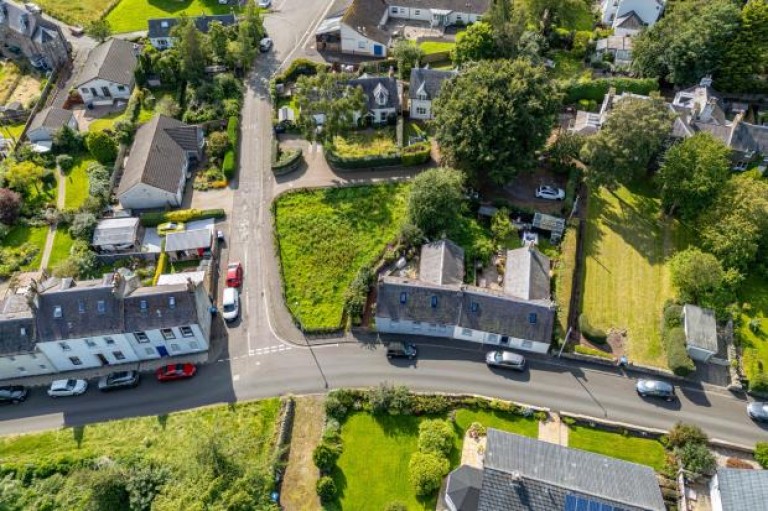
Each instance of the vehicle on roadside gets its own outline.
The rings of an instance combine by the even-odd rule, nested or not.
[[[753,420],[757,422],[768,422],[768,402],[753,402],[748,404],[747,409],[748,416]]]
[[[243,279],[243,268],[241,262],[232,262],[227,265],[226,283],[227,287],[238,288],[242,285]]]
[[[539,186],[535,192],[535,197],[550,200],[563,200],[565,197],[565,191],[560,188],[549,186]]]
[[[386,357],[390,359],[395,358],[406,358],[413,361],[418,355],[418,350],[415,344],[406,342],[392,342],[387,345]]]
[[[259,44],[259,48],[262,53],[265,53],[271,50],[274,44],[272,39],[268,37],[263,37],[265,38],[262,38]]]
[[[70,26],[69,29],[70,34],[76,37],[80,37],[84,35],[84,29],[83,27],[78,25],[79,26]]]
[[[7,386],[5,387],[0,387],[0,404],[17,404],[26,400],[29,391],[24,386]]]
[[[66,380],[57,380],[52,382],[47,392],[50,397],[65,397],[81,395],[86,392],[88,385],[87,380],[75,379],[68,379]]]
[[[98,384],[98,389],[105,392],[108,391],[129,388],[134,388],[140,383],[140,377],[138,371],[123,371],[112,373],[99,379]]]
[[[156,377],[158,381],[163,382],[192,378],[196,373],[196,365],[189,363],[180,363],[178,364],[174,364],[161,367],[156,370]]]
[[[258,7],[266,9],[266,8],[270,8],[272,4],[272,0],[257,0],[257,3]]]
[[[501,350],[495,350],[487,353],[486,358],[486,362],[487,366],[520,371],[524,371],[526,367],[526,359],[521,355],[513,352]]]
[[[166,235],[170,233],[174,233],[181,232],[185,231],[185,224],[182,222],[167,222],[157,225],[157,231],[158,235]]]
[[[223,293],[222,308],[222,316],[225,321],[234,321],[239,316],[240,308],[240,299],[238,289],[234,287],[226,287]]]
[[[220,243],[224,243],[225,241],[225,236],[223,231],[221,230],[217,230],[216,237],[217,235],[217,241]]]
[[[40,14],[43,12],[42,8],[38,5],[34,3],[31,2],[27,2],[23,4],[27,11],[34,14]]]
[[[651,397],[663,399],[667,401],[672,401],[676,399],[676,396],[674,386],[664,381],[656,380],[638,379],[636,386],[636,390],[639,396],[644,397]]]

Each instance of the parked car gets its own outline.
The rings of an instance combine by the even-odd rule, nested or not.
[[[513,352],[501,350],[495,350],[489,352],[486,356],[486,364],[490,367],[495,367],[520,371],[524,371],[526,367],[526,359],[521,355]]]
[[[413,343],[401,342],[390,342],[387,347],[386,356],[391,359],[394,358],[405,358],[412,360],[416,358],[418,354],[418,349]]]
[[[70,379],[66,380],[57,380],[52,382],[50,387],[47,392],[50,397],[61,397],[76,396],[85,393],[88,387],[88,381],[76,379]]]
[[[24,3],[25,8],[31,13],[38,14],[42,13],[42,8],[38,5],[34,3],[29,2],[25,2],[27,3]]]
[[[560,188],[549,186],[540,186],[536,189],[535,196],[539,198],[551,200],[563,200],[565,197],[565,191]]]
[[[0,404],[17,404],[26,400],[28,394],[28,390],[22,386],[9,386],[5,387],[0,387]]]
[[[225,321],[234,321],[239,316],[240,300],[237,288],[231,287],[227,287],[224,291],[222,305],[222,316]]]
[[[264,9],[271,7],[272,3],[272,0],[258,0],[258,7],[262,8],[266,8]]]
[[[768,422],[768,402],[753,402],[747,405],[747,410],[748,416],[753,420],[757,422]]]
[[[84,29],[83,27],[78,25],[79,26],[73,26],[69,27],[70,34],[76,37],[80,37],[84,35]]]
[[[139,384],[140,378],[138,371],[124,371],[112,373],[99,379],[98,384],[98,389],[101,391],[108,391],[129,388],[134,388]]]
[[[180,363],[178,364],[166,365],[156,370],[156,378],[161,382],[192,378],[196,373],[196,365],[189,363]]]
[[[663,381],[653,380],[639,379],[636,385],[636,392],[642,397],[652,397],[664,399],[667,401],[673,401],[676,397],[675,391],[673,385]]]
[[[268,37],[266,37],[260,40],[259,47],[260,51],[263,53],[267,52],[271,50],[274,44],[272,39]]]
[[[221,230],[217,230],[216,237],[217,235],[217,241],[220,243],[224,243],[225,241],[225,236],[223,231]]]
[[[226,283],[227,287],[237,288],[242,285],[243,277],[243,268],[241,262],[233,262],[228,264],[227,269],[226,279]]]
[[[170,233],[182,232],[185,231],[185,224],[182,222],[166,222],[158,225],[157,230],[158,235],[166,235]]]

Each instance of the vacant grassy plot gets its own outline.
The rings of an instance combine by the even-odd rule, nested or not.
[[[760,372],[768,372],[768,280],[755,275],[745,279],[739,291],[740,299],[750,307],[743,307],[738,334],[739,339],[741,343],[743,356],[742,361],[747,378],[752,378]],[[750,328],[750,322],[755,319],[759,321],[759,328],[754,333]]]
[[[42,7],[46,13],[67,23],[74,24],[84,25],[100,18],[112,0],[79,0],[75,3],[70,0],[39,0],[37,3]]]
[[[404,218],[409,187],[406,183],[384,185],[330,189],[289,193],[277,199],[275,206],[276,229],[284,280],[286,304],[306,328],[336,328],[341,325],[344,294],[361,267],[372,262],[395,237]]]
[[[394,134],[394,130],[386,128],[353,133],[345,137],[335,136],[333,142],[336,153],[342,157],[359,157],[385,155],[397,153],[398,149]]]
[[[48,268],[54,268],[59,263],[66,260],[69,256],[74,241],[65,225],[59,225],[56,231],[53,244],[48,262]]]
[[[220,5],[217,0],[121,0],[119,4],[112,10],[106,18],[110,23],[112,29],[115,33],[132,32],[147,29],[147,20],[152,18],[177,17],[183,14],[191,17],[206,14],[229,14],[233,9],[238,12],[239,8],[229,5]]]
[[[570,227],[566,230],[565,235],[561,244],[561,253],[555,257],[557,261],[555,269],[555,278],[553,278],[555,299],[558,307],[557,314],[557,321],[556,325],[559,330],[556,334],[556,338],[560,339],[564,338],[568,328],[568,317],[570,309],[570,303],[573,291],[573,283],[576,266],[577,236],[577,229]]]
[[[9,509],[118,509],[101,501],[96,501],[91,489],[96,481],[139,481],[149,473],[163,476],[164,484],[151,502],[152,510],[191,509],[265,509],[273,474],[269,471],[279,400],[271,399],[266,401],[219,406],[174,414],[125,420],[0,439],[0,449],[5,470],[17,468],[30,475],[39,472],[39,476],[24,484],[17,480],[5,486],[22,486],[19,492],[5,491],[4,496],[15,500],[5,502]],[[118,470],[110,470],[110,464],[115,464]]]
[[[455,46],[455,43],[450,41],[428,41],[422,43],[419,45],[421,49],[424,53],[426,55],[443,52],[448,52],[452,51]]]
[[[648,466],[657,471],[661,471],[665,463],[665,450],[661,443],[655,440],[622,435],[618,433],[603,431],[580,426],[571,426],[569,433],[569,447],[580,449]]]
[[[22,267],[20,271],[35,271],[39,269],[42,259],[42,255],[48,231],[48,227],[32,227],[21,225],[13,227],[3,241],[2,247],[13,248],[17,248],[28,242],[38,248],[36,256],[27,264]]]
[[[39,97],[42,87],[41,79],[37,76],[29,74],[25,74],[19,81],[18,84],[9,97],[8,102],[15,102],[17,101],[23,105],[28,105],[34,99]]]
[[[586,258],[581,311],[586,314],[593,326],[607,330],[611,328],[627,329],[628,355],[632,362],[665,367],[666,363],[660,337],[660,318],[664,301],[674,296],[666,260],[677,250],[686,247],[688,235],[677,222],[661,219],[659,199],[652,193],[650,185],[618,188],[615,194],[604,190],[590,194],[584,248]]]
[[[13,92],[16,82],[22,72],[17,65],[12,61],[8,60],[0,64],[0,101],[4,104]]]
[[[81,207],[89,195],[89,180],[87,170],[91,164],[96,163],[93,159],[81,157],[77,157],[74,167],[66,174],[65,197],[65,208],[77,209]]]

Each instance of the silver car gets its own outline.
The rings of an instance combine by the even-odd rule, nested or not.
[[[509,351],[497,350],[489,352],[486,356],[486,364],[490,367],[495,367],[520,371],[524,371],[526,367],[526,362],[523,356]]]
[[[47,392],[50,397],[59,397],[76,396],[85,393],[88,387],[88,383],[84,380],[69,379],[67,380],[57,380],[52,382],[50,387]]]
[[[751,402],[747,407],[747,412],[749,417],[753,420],[757,422],[768,422],[768,402]]]
[[[549,186],[540,186],[536,189],[535,196],[539,198],[550,200],[563,200],[565,197],[565,191],[560,188]]]

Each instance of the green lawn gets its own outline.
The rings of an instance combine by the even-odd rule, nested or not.
[[[48,265],[49,269],[54,268],[59,263],[69,257],[74,240],[70,235],[68,230],[65,226],[59,225],[54,236],[54,241],[49,258]]]
[[[340,188],[289,193],[279,198],[275,205],[276,228],[284,277],[286,304],[306,328],[335,328],[341,325],[344,294],[361,267],[374,261],[387,245],[394,240],[404,219],[409,188],[406,183],[371,186]]]
[[[106,18],[110,23],[112,30],[117,33],[140,31],[147,29],[147,20],[152,18],[177,17],[183,14],[191,17],[206,14],[227,14],[236,8],[231,5],[220,5],[217,0],[121,0],[119,4],[112,10]]]
[[[17,142],[24,128],[25,123],[18,123],[20,124],[15,124],[4,126],[0,134],[5,138],[11,137]]]
[[[171,274],[180,273],[191,268],[197,268],[200,264],[200,260],[193,260],[189,261],[183,261],[169,262],[166,273]]]
[[[428,41],[422,43],[419,45],[424,54],[426,55],[443,52],[450,52],[455,46],[455,42],[446,41],[442,41],[436,42]]]
[[[399,152],[395,138],[394,130],[389,128],[383,128],[381,129],[370,130],[355,132],[350,134],[345,137],[337,136],[333,138],[333,145],[336,153],[341,157],[351,157],[382,156]]]
[[[41,262],[46,239],[49,228],[44,226],[42,227],[30,227],[21,225],[17,225],[11,229],[9,233],[3,241],[2,247],[13,248],[19,247],[26,243],[30,243],[39,249],[36,256],[27,264],[20,268],[21,271],[35,271],[39,269]]]
[[[661,471],[665,464],[665,450],[661,443],[655,440],[622,435],[618,433],[603,431],[580,426],[571,426],[569,433],[569,447],[583,450],[640,464],[649,466],[657,471]]]
[[[26,475],[39,474],[38,478],[30,477],[28,485],[17,492],[3,491],[7,509],[117,509],[94,501],[90,490],[92,478],[101,479],[99,472],[108,471],[109,465],[114,463],[119,470],[136,475],[135,467],[151,467],[166,473],[165,484],[151,503],[151,508],[158,510],[203,509],[262,509],[267,500],[273,479],[270,465],[273,450],[279,401],[275,398],[258,402],[236,403],[154,417],[137,418],[4,438],[0,439],[0,451],[6,473],[12,473],[16,466]],[[97,463],[102,467],[98,472],[92,469]],[[34,502],[22,501],[23,494]],[[6,490],[11,483],[3,483]]]
[[[768,279],[755,275],[750,275],[740,287],[739,296],[742,302],[750,305],[743,307],[741,315],[738,335],[742,348],[742,362],[747,378],[752,378],[760,372],[768,371]],[[753,333],[748,324],[754,319],[760,320],[760,327],[758,331]]]
[[[487,428],[493,428],[504,431],[513,433],[532,438],[537,438],[539,425],[538,421],[531,417],[527,417],[507,412],[503,412],[492,410],[481,410],[459,409],[455,415],[455,422],[458,429],[459,443],[473,422],[478,422]]]
[[[71,0],[38,0],[37,3],[41,6],[46,13],[67,23],[74,24],[84,25],[100,18],[105,9],[109,6],[112,0],[78,0],[74,2]]]
[[[611,328],[627,329],[628,357],[632,362],[667,367],[660,336],[660,317],[665,300],[673,298],[674,292],[666,261],[676,251],[686,246],[690,235],[676,222],[661,219],[659,199],[653,193],[651,184],[619,188],[614,194],[604,190],[590,194],[584,246],[586,265],[583,277],[583,290],[581,311],[586,314],[593,326],[607,330]]]
[[[89,124],[88,129],[90,132],[101,131],[112,129],[115,123],[124,118],[123,111],[113,112],[109,114],[94,120]]]
[[[65,208],[72,209],[77,209],[81,207],[89,195],[89,181],[87,169],[91,164],[95,163],[95,160],[84,157],[76,157],[75,166],[66,174],[65,197]]]
[[[560,79],[567,79],[578,78],[584,75],[588,77],[591,75],[591,71],[586,68],[582,59],[573,55],[573,53],[565,50],[556,50],[551,52],[550,56],[555,63],[555,68],[550,70],[550,74],[555,78]]]

